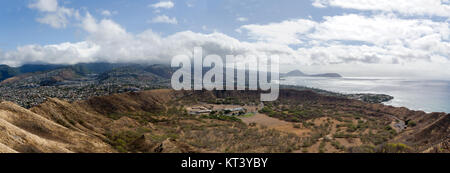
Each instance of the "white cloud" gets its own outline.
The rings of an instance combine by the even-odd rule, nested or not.
[[[41,46],[39,45],[30,45],[18,47],[15,51],[9,51],[0,54],[0,63],[17,66],[24,63],[41,62],[56,64],[65,63],[72,64],[84,62],[95,62],[99,61],[112,62],[136,62],[159,63],[169,63],[172,57],[181,54],[191,54],[194,47],[203,47],[205,55],[213,53],[223,56],[231,54],[272,54],[276,53],[285,58],[286,62],[288,57],[296,52],[287,46],[264,43],[254,43],[242,42],[236,39],[221,33],[215,32],[211,34],[204,34],[187,31],[177,33],[164,37],[150,30],[137,34],[133,34],[128,32],[120,25],[109,19],[97,20],[87,12],[79,25],[82,29],[88,33],[87,38],[83,41],[75,43],[65,43]]]
[[[110,16],[118,14],[117,13],[117,11],[102,10],[101,9],[100,14],[106,17],[110,17]]]
[[[448,22],[436,22],[429,19],[401,19],[391,15],[383,15],[365,16],[353,14],[338,16],[324,17],[322,22],[317,22],[303,19],[282,21],[278,23],[271,23],[264,25],[244,25],[237,30],[242,33],[246,33],[249,38],[267,43],[273,43],[287,45],[294,45],[299,48],[288,55],[294,60],[291,64],[304,64],[324,66],[339,64],[391,64],[401,66],[406,66],[409,64],[426,64],[431,66],[442,67],[436,64],[450,64],[450,44],[449,39],[450,31]],[[450,72],[447,68],[434,69],[441,74],[449,74]],[[422,67],[423,71],[427,67]],[[378,72],[382,72],[381,68]]]
[[[272,23],[265,25],[257,25],[253,24],[249,25],[245,25],[241,27],[237,30],[238,32],[247,31],[250,38],[258,41],[262,41],[270,43],[283,44],[299,44],[303,42],[297,35],[301,33],[307,32],[312,29],[313,29],[316,24],[316,22],[309,20],[300,19],[298,20],[290,20],[284,21],[280,23]]]
[[[179,33],[163,38],[150,30],[140,34],[130,34],[120,25],[109,19],[105,19],[98,21],[91,15],[87,13],[79,26],[90,34],[85,41],[77,43],[66,43],[59,45],[38,46],[36,45],[20,47],[17,51],[3,53],[10,55],[3,62],[17,61],[16,64],[29,61],[62,62],[80,62],[91,60],[128,61],[158,60],[162,57],[168,58],[178,52],[186,52],[195,45],[208,47],[209,52],[222,54],[227,53],[276,53],[282,55],[287,62],[293,60],[300,64],[339,64],[356,62],[363,63],[406,63],[417,60],[447,62],[450,52],[448,23],[433,22],[429,20],[407,20],[386,16],[367,17],[355,15],[348,15],[327,17],[320,23],[302,19],[298,20],[292,20],[264,25],[245,25],[240,28],[248,32],[249,37],[261,41],[256,43],[243,42],[223,34],[215,32],[211,34],[201,34],[188,31]],[[307,46],[295,50],[287,45],[300,43]],[[348,41],[357,41],[359,44],[349,44]],[[12,54],[22,58],[14,60]],[[48,56],[49,60],[38,58]],[[66,54],[54,52],[65,52]]]
[[[325,0],[314,0],[312,5],[315,7],[320,8],[326,8],[326,7],[325,3],[328,1]]]
[[[306,36],[316,40],[322,40],[326,41],[333,40],[360,41],[380,46],[387,45],[401,44],[405,45],[415,40],[423,38],[427,36],[437,35],[438,41],[447,40],[448,42],[450,32],[448,23],[444,22],[433,22],[432,20],[424,19],[400,19],[394,16],[378,15],[369,17],[353,14],[329,17],[324,17],[324,21],[316,26],[315,31]]]
[[[195,5],[191,2],[187,1],[189,2],[186,2],[186,6],[190,8],[194,7]]]
[[[237,29],[257,42],[244,42],[218,32],[208,34],[196,33],[189,31],[180,32],[164,37],[150,30],[135,34],[126,31],[125,28],[110,19],[97,20],[89,12],[79,19],[78,26],[89,34],[84,41],[73,43],[65,43],[49,45],[29,45],[18,47],[15,51],[0,52],[0,64],[17,65],[33,62],[43,62],[55,64],[64,63],[72,64],[84,62],[95,62],[99,61],[114,62],[135,62],[168,63],[173,56],[181,54],[190,54],[194,47],[201,46],[206,54],[212,53],[221,55],[256,54],[276,54],[280,56],[282,65],[317,65],[322,67],[339,66],[345,66],[349,69],[353,67],[366,67],[372,63],[370,73],[381,72],[386,73],[393,69],[402,69],[413,71],[410,67],[417,67],[416,73],[423,72],[430,74],[449,75],[450,56],[449,29],[448,22],[438,22],[428,19],[403,19],[390,15],[381,15],[365,16],[353,14],[325,17],[319,22],[306,19],[296,19],[288,20],[277,23],[245,25]],[[166,16],[154,21],[173,23],[177,23],[175,19]],[[357,72],[364,73],[364,68]],[[54,14],[59,10],[52,12],[44,12]],[[64,9],[63,6],[56,9]]]
[[[58,8],[56,12],[49,13],[45,15],[42,17],[36,19],[38,22],[52,26],[54,28],[64,28],[69,24],[69,20],[68,18],[74,15],[74,11],[72,9],[62,8]]]
[[[37,9],[42,12],[53,12],[57,11],[58,7],[58,1],[56,0],[34,0],[33,3],[29,4],[29,8],[32,8]]]
[[[154,17],[151,21],[153,23],[161,23],[174,24],[178,24],[178,22],[176,18],[175,17],[171,18],[165,15],[162,15]]]
[[[245,22],[249,20],[248,18],[243,17],[239,17],[235,20],[241,22]]]
[[[37,0],[30,4],[29,3],[29,8],[33,9],[37,9],[39,11],[43,14],[43,16],[36,19],[39,23],[46,24],[47,24],[54,28],[65,28],[69,23],[69,18],[74,17],[78,18],[79,16],[78,11],[73,9],[58,6],[58,1],[56,0]]]
[[[338,7],[348,9],[353,9],[365,11],[386,12],[394,12],[405,15],[409,16],[413,16],[417,15],[422,16],[435,16],[450,17],[450,5],[448,0],[314,0],[312,5],[319,8],[332,7]]]
[[[21,65],[25,63],[39,63],[62,64],[74,64],[80,62],[89,62],[93,60],[92,56],[100,49],[98,46],[88,42],[79,42],[77,43],[64,43],[52,45],[47,45],[43,46],[37,45],[30,45],[18,47],[16,51],[13,51],[4,53],[1,63],[6,64],[13,66],[17,66]]]
[[[161,8],[170,9],[174,7],[176,5],[171,1],[161,1],[159,2],[154,4],[148,5],[151,7],[156,9]]]

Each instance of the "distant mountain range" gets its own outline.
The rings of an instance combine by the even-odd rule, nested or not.
[[[20,67],[12,67],[5,65],[0,65],[0,81],[3,81],[9,78],[17,76],[31,73],[42,72],[46,72],[63,69],[69,69],[73,71],[77,74],[82,76],[90,74],[100,74],[123,68],[125,68],[129,70],[133,69],[139,71],[144,71],[166,79],[170,79],[175,69],[170,67],[169,65],[141,65],[137,64],[117,63],[82,63],[74,65],[63,65],[41,64],[27,64]],[[299,70],[295,70],[288,73],[280,74],[280,77],[293,77],[297,76],[310,77],[335,77],[337,78],[342,77],[341,75],[336,73],[314,74],[306,74]],[[207,68],[203,68],[204,73],[210,69]]]
[[[64,69],[69,69],[80,75],[95,74],[100,74],[111,71],[114,69],[126,67],[129,68],[131,67],[136,69],[148,71],[155,74],[160,75],[166,79],[171,73],[170,67],[165,65],[149,65],[147,66],[143,65],[120,63],[81,63],[74,65],[62,65],[40,64],[27,64],[20,67],[12,67],[5,65],[0,65],[0,81],[13,77],[29,73],[43,72],[47,72]]]
[[[107,65],[107,63],[96,63],[94,64],[86,64],[70,65],[66,65],[36,64],[26,64],[22,66],[18,67],[11,67],[7,65],[0,65],[0,81],[16,76],[28,73],[41,72],[49,71],[66,68],[70,68],[77,69],[81,72],[88,69],[93,70],[102,69],[102,65],[103,66]]]
[[[299,70],[295,70],[284,74],[280,74],[281,77],[327,77],[340,78],[343,76],[337,73],[332,73],[316,74],[306,74]]]

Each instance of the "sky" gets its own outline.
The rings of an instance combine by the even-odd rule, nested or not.
[[[298,69],[310,73],[336,72],[348,76],[400,77],[405,76],[450,79],[450,51],[449,34],[450,0],[444,0],[161,0],[2,0],[0,4],[0,64],[15,66],[32,63],[71,64],[94,62],[170,63],[171,58],[180,54],[189,54],[196,47],[202,47],[206,54],[230,55],[275,54],[280,56],[280,68],[282,72]]]

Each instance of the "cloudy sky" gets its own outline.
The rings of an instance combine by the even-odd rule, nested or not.
[[[450,0],[444,0],[162,0],[1,0],[0,5],[0,63],[15,66],[27,63],[56,63],[73,64],[83,62],[131,62],[168,63],[174,55],[190,53],[197,46],[202,46],[205,52],[222,55],[235,54],[279,54],[283,71],[298,69],[312,73],[337,72],[349,76],[409,76],[448,79],[450,75],[450,51],[449,34]]]

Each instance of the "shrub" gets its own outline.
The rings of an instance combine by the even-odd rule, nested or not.
[[[233,116],[219,115],[203,115],[202,118],[210,119],[214,119],[224,121],[240,122],[241,122],[241,119],[237,118]]]
[[[349,124],[348,126],[347,124],[347,132],[354,132],[358,130],[358,127],[353,124]]]
[[[341,150],[345,150],[345,146],[341,145],[338,141],[335,141],[331,142],[331,145],[335,147],[336,149]]]
[[[348,150],[349,153],[375,153],[375,147],[371,145],[363,145],[361,146],[349,147]]]
[[[406,145],[407,144],[399,143],[388,143],[390,144],[386,144],[382,145],[378,151],[378,152],[383,153],[408,153],[412,151],[412,148]]]
[[[130,152],[132,151],[132,147],[131,149],[130,144],[136,140],[144,134],[132,131],[122,131],[124,132],[114,133],[109,133],[105,136],[107,136],[109,140],[109,142],[117,151],[123,153]]]
[[[409,121],[407,125],[407,126],[414,127],[418,124],[414,121]]]
[[[356,135],[343,133],[339,132],[340,133],[336,133],[332,136],[335,138],[355,138],[359,137]]]
[[[265,106],[261,111],[260,109],[260,113],[269,113],[273,112],[273,110],[267,106]]]
[[[303,148],[302,151],[304,153],[308,153],[308,149],[307,148]]]
[[[326,142],[324,141],[322,141],[319,146],[319,153],[325,153],[326,152],[325,145],[326,147]]]

